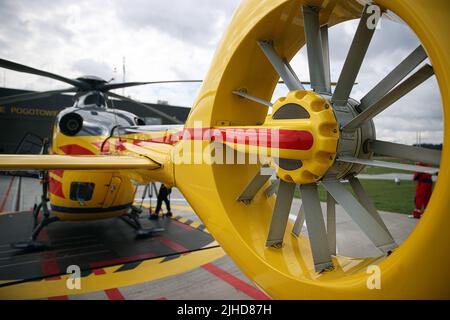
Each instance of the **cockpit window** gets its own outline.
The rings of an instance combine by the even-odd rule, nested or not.
[[[103,106],[105,105],[105,101],[104,97],[100,94],[96,93],[94,93],[89,95],[85,98],[84,103],[86,105],[92,105]]]
[[[141,126],[142,126],[146,125],[145,121],[143,119],[136,117],[135,120],[135,124]]]

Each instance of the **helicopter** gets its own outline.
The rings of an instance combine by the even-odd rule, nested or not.
[[[448,3],[444,1],[430,1],[425,4],[409,5],[406,0],[375,0],[380,12],[391,10],[416,31],[422,43],[403,60],[359,101],[350,96],[377,26],[370,23],[374,8],[365,1],[347,1],[246,0],[239,7],[219,46],[185,125],[170,126],[139,126],[111,127],[110,136],[70,136],[71,129],[80,133],[85,122],[76,110],[63,115],[70,125],[66,134],[61,130],[62,116],[55,127],[50,155],[0,155],[0,170],[64,170],[74,175],[60,179],[65,196],[74,178],[84,175],[98,190],[104,187],[93,174],[117,173],[122,187],[122,178],[132,185],[154,181],[177,187],[216,240],[242,271],[271,297],[286,299],[306,298],[310,299],[437,298],[448,297],[449,234],[447,213],[450,203],[446,193],[448,181],[448,148],[442,152],[377,139],[373,118],[432,77],[439,79],[444,103],[448,108],[448,84],[450,65],[448,42],[437,40],[446,38]],[[357,176],[367,166],[436,174],[440,176],[428,210],[411,237],[399,246]],[[345,256],[337,251],[336,203],[340,205],[379,252],[379,256],[366,258]],[[351,19],[360,19],[335,89],[331,89],[328,28]],[[289,62],[304,45],[307,49],[311,88],[305,88]],[[255,163],[245,162],[215,163],[213,157],[231,149],[234,158],[239,155],[262,155]],[[371,290],[368,285],[368,266],[378,267],[383,277],[383,290]],[[374,159],[374,153],[388,157],[433,164],[429,167]],[[281,77],[290,92],[271,103],[273,91]],[[301,204],[294,224],[289,217],[295,191],[300,191]],[[94,217],[100,213],[92,211],[100,205],[86,200],[73,203]],[[319,186],[326,190],[326,226],[319,196]],[[101,144],[92,154],[75,153],[80,147],[93,151],[92,143]],[[63,220],[72,217],[56,208],[55,213]],[[430,243],[439,244],[439,250],[430,250]],[[66,145],[79,145],[68,149],[71,153],[62,151]],[[113,204],[124,204],[116,196]],[[308,231],[307,235],[301,232],[305,223]],[[417,277],[417,269],[427,276]]]
[[[159,168],[159,164],[143,157],[136,159],[130,164],[118,165],[123,171],[118,171],[114,163],[120,159],[114,159],[109,163],[105,162],[100,165],[86,165],[93,155],[127,152],[121,140],[110,139],[121,127],[145,126],[144,120],[129,112],[114,108],[113,98],[130,102],[153,112],[172,123],[181,124],[179,120],[152,107],[129,98],[110,92],[110,90],[149,84],[192,82],[201,82],[201,80],[178,80],[143,82],[111,83],[97,76],[83,76],[76,79],[71,79],[0,58],[0,67],[20,72],[43,76],[73,85],[66,89],[20,94],[0,98],[1,105],[41,98],[63,93],[75,93],[73,106],[62,110],[56,117],[52,131],[52,141],[42,140],[40,153],[44,156],[49,153],[53,155],[84,156],[85,165],[79,157],[77,163],[56,165],[58,170],[45,170],[53,167],[50,163],[37,174],[25,171],[16,171],[11,174],[40,178],[42,186],[41,202],[33,207],[34,226],[29,242],[14,244],[15,248],[40,249],[46,245],[36,240],[43,228],[57,221],[85,221],[118,217],[135,229],[138,238],[150,236],[164,230],[160,228],[143,229],[138,218],[142,210],[132,205],[139,184],[147,183],[147,179],[138,172],[130,172],[129,169],[150,168]],[[162,133],[169,128],[173,130],[176,126],[159,127]],[[43,218],[39,223],[39,215],[42,211]]]

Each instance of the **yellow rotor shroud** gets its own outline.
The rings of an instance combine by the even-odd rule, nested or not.
[[[448,196],[450,149],[444,145],[439,177],[427,211],[410,237],[388,258],[356,259],[337,256],[333,258],[335,270],[318,274],[314,270],[308,238],[302,237],[296,238],[286,232],[282,249],[266,248],[265,243],[274,205],[274,196],[268,198],[260,191],[249,205],[235,200],[259,169],[259,165],[180,164],[173,167],[176,184],[215,238],[246,275],[272,297],[282,299],[339,299],[450,298],[450,232],[448,232],[450,200]],[[269,101],[279,77],[257,45],[259,40],[272,40],[277,53],[289,61],[305,43],[300,7],[305,4],[322,7],[320,19],[331,27],[335,24],[360,17],[362,10],[361,4],[357,1],[248,0],[242,3],[220,45],[186,124],[186,128],[192,128],[195,121],[201,121],[205,128],[227,125],[234,126],[253,126],[265,122],[267,108],[255,102],[232,95],[233,90],[244,88],[254,96]],[[402,0],[377,0],[376,4],[395,13],[413,29],[425,48],[435,71],[444,104],[444,120],[450,120],[450,42],[446,41],[450,23],[450,2],[443,0],[418,1]],[[381,290],[369,290],[367,284],[367,266],[377,264],[381,271]],[[445,125],[444,130],[445,141],[450,135],[450,126]]]

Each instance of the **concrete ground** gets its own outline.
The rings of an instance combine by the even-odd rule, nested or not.
[[[367,257],[378,256],[380,252],[376,248],[340,205],[336,205],[336,210],[337,248],[337,252],[342,255],[357,257]],[[408,215],[380,211],[381,216],[397,243],[402,243],[409,235],[417,224],[418,220],[408,218]],[[171,202],[175,204],[188,205],[188,204],[182,195],[177,189],[173,189],[171,196]],[[301,204],[301,199],[294,199],[290,214],[290,219],[294,222]],[[198,216],[193,212],[183,212],[182,215],[187,217],[192,220],[199,221]],[[322,203],[322,209],[324,216],[326,222],[326,203]],[[306,232],[306,223],[303,227],[303,232]],[[138,196],[140,193],[142,189],[138,189]],[[141,201],[141,199],[136,198],[136,201]],[[156,203],[154,198],[152,203]],[[150,201],[147,198],[146,202]]]
[[[267,298],[264,294],[253,286],[250,281],[239,269],[227,255],[205,266],[202,266],[186,272],[135,285],[116,288],[114,292],[103,290],[77,295],[72,295],[65,298],[74,299],[258,299]],[[338,253],[343,255],[359,257],[378,256],[379,252],[340,206],[336,207]],[[30,210],[39,197],[40,186],[37,180],[23,178],[21,184],[22,188],[20,197],[18,200],[18,178],[0,177],[0,215],[8,215],[9,212]],[[404,241],[417,224],[417,220],[409,219],[406,215],[386,212],[381,212],[382,217],[398,244]],[[176,206],[189,206],[186,201],[177,189],[173,189],[171,196],[171,203]],[[200,221],[193,211],[174,209],[174,213],[194,221]],[[295,198],[290,217],[295,220],[301,201]],[[152,199],[145,197],[144,204],[148,206],[150,202],[154,205],[157,198],[153,195]],[[135,201],[139,204],[143,188],[139,188]],[[325,213],[325,203],[322,204]]]

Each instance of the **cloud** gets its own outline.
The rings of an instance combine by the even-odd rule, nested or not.
[[[239,3],[239,0],[216,1],[206,0],[168,0],[164,1],[148,0],[137,0],[131,5],[127,2],[122,1],[117,3],[116,11],[117,15],[122,22],[128,26],[139,30],[150,28],[155,29],[172,37],[195,46],[210,46],[214,45],[224,23],[230,18],[232,13]]]
[[[126,56],[126,81],[142,81],[180,79],[204,79],[215,50],[240,0],[217,1],[205,0],[79,0],[75,2],[71,0],[24,0],[20,1],[2,0],[0,6],[0,57],[73,78],[86,74],[96,75],[108,80],[114,76],[118,82],[122,80],[122,59]],[[379,138],[415,143],[415,131],[421,131],[426,142],[442,142],[442,104],[436,80],[430,80],[375,118]],[[375,34],[351,96],[359,99],[382,79],[418,45],[418,41],[412,32],[404,25],[383,19],[380,29]],[[142,101],[156,102],[159,98],[175,105],[192,106],[200,85],[196,84],[146,86],[126,89],[126,94]],[[330,29],[330,50],[332,57],[332,81],[338,79],[359,21],[350,21]],[[5,74],[6,86],[34,90],[48,90],[67,86],[54,80],[4,70],[0,73],[1,79]],[[306,52],[303,48],[291,63],[301,80],[309,80]],[[274,95],[274,99],[286,94],[286,88],[279,86]]]
[[[80,76],[85,75],[94,75],[102,78],[108,82],[114,75],[114,68],[109,65],[105,63],[90,59],[82,59],[77,61],[72,65],[72,69],[78,71],[80,74]]]

